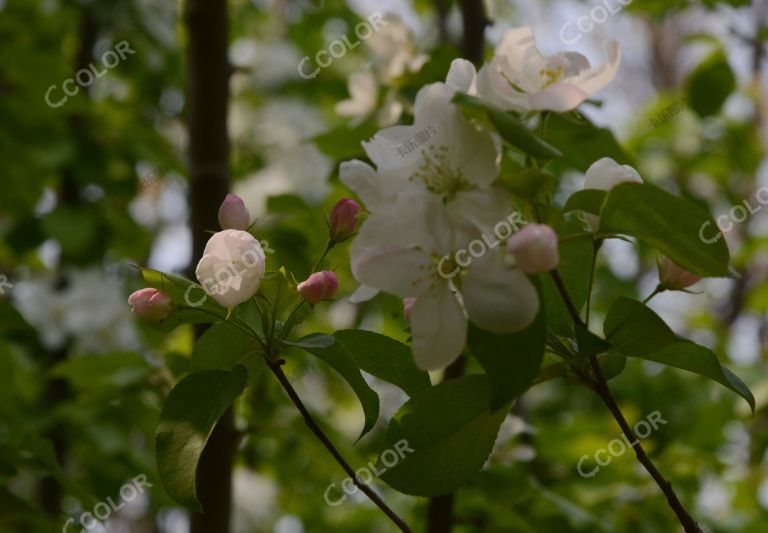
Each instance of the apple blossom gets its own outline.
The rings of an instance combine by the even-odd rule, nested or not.
[[[497,47],[493,59],[482,67],[477,75],[476,84],[478,94],[481,98],[502,109],[523,113],[533,110],[548,110],[558,112],[566,112],[574,109],[590,96],[606,86],[614,77],[618,69],[621,57],[621,47],[613,40],[606,45],[607,61],[596,68],[592,68],[586,57],[576,52],[562,52],[549,57],[542,56],[535,46],[533,30],[528,26],[508,30]],[[462,65],[462,79],[466,80],[472,77],[467,65]],[[473,79],[468,85],[465,81],[464,86],[475,85]]]
[[[224,200],[221,205],[218,212],[218,219],[220,227],[224,230],[230,229],[239,230],[246,230],[249,226],[251,222],[250,214],[243,201],[239,196],[229,193]]]
[[[328,218],[328,224],[330,232],[330,240],[336,243],[342,242],[350,238],[355,232],[357,228],[360,210],[360,205],[352,199],[347,198],[343,198],[335,204]]]
[[[155,288],[144,288],[131,294],[128,299],[128,304],[131,306],[134,313],[143,318],[149,320],[162,320],[166,318],[171,314],[173,307],[172,298],[167,294]]]
[[[659,275],[660,281],[659,285],[661,289],[668,290],[682,290],[700,281],[701,277],[689,272],[672,261],[668,257],[664,256],[659,263]]]
[[[620,183],[629,182],[642,183],[643,181],[637,170],[628,165],[621,165],[611,158],[605,157],[593,163],[586,171],[584,189],[594,189],[608,191]],[[599,217],[593,214],[585,213],[584,218],[588,226],[592,231],[596,231],[599,226]]]
[[[207,243],[202,257],[197,266],[196,275],[206,293],[226,308],[231,308],[251,298],[257,291],[265,270],[265,254],[258,240],[245,231],[233,230],[224,230],[213,235]]]
[[[340,172],[341,181],[356,192],[371,212],[388,208],[399,199],[411,206],[421,202],[429,202],[444,215],[442,222],[454,226],[471,227],[483,233],[490,233],[494,224],[508,216],[510,199],[505,191],[492,185],[498,174],[498,147],[492,135],[465,119],[458,108],[451,101],[456,90],[443,83],[434,83],[421,89],[416,97],[414,125],[396,126],[382,130],[363,146],[376,169],[359,160],[341,163]],[[414,221],[411,232],[425,224]]]
[[[631,182],[642,183],[643,181],[637,170],[628,165],[621,165],[611,158],[605,157],[593,163],[586,171],[584,189],[609,190],[620,183],[627,182]]]
[[[457,233],[448,225],[431,225],[432,233],[417,232],[416,237],[408,235],[399,210],[393,209],[372,216],[364,223],[351,249],[353,276],[363,284],[403,298],[413,298],[410,313],[412,348],[417,365],[424,370],[436,370],[446,367],[460,355],[466,344],[467,318],[481,328],[496,332],[509,332],[522,330],[532,322],[539,308],[539,299],[535,289],[523,272],[506,266],[499,250],[494,250],[476,259],[467,267],[460,270],[460,285],[438,272],[438,260],[446,255],[450,257],[470,239]],[[403,236],[402,242],[419,244],[392,244],[392,234]]]
[[[331,299],[338,289],[338,279],[335,273],[331,271],[322,271],[311,274],[305,281],[298,284],[297,290],[310,305],[314,305],[323,300]]]
[[[542,224],[529,224],[511,236],[507,244],[508,251],[514,256],[517,267],[527,274],[534,274],[552,271],[556,268],[559,260],[557,234],[550,226]]]

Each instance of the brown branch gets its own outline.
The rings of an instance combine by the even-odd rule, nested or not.
[[[685,508],[672,488],[671,483],[664,478],[647,454],[639,442],[639,440],[624,417],[609,388],[597,358],[593,356],[589,359],[596,380],[592,388],[605,404],[632,446],[638,460],[650,474],[665,495],[668,503],[687,533],[702,533],[701,529],[695,520]],[[559,273],[555,270],[550,273],[575,323],[582,326],[586,327],[569,296]]]
[[[282,361],[273,362],[267,361],[269,367],[304,419],[307,426],[334,458],[358,488],[375,504],[385,513],[400,530],[406,533],[411,533],[410,527],[367,485],[358,478],[354,470],[348,463],[312,417],[281,368]]]

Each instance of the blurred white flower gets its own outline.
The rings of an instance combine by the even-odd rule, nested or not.
[[[233,474],[233,531],[237,533],[245,533],[260,530],[264,530],[272,519],[277,495],[277,486],[271,478],[254,473],[245,468],[236,468]]]
[[[327,179],[334,167],[333,161],[320,152],[316,146],[310,142],[311,138],[323,132],[326,126],[316,109],[297,99],[280,98],[271,101],[252,115],[246,114],[238,120],[238,131],[243,143],[265,155],[267,162],[265,167],[250,174],[235,184],[234,192],[243,199],[254,217],[262,218],[266,211],[266,201],[269,196],[294,193],[311,203],[317,203],[323,200],[331,190]]]
[[[288,40],[281,40],[273,42],[259,41],[252,38],[239,38],[231,44],[228,53],[231,63],[235,66],[246,70],[255,84],[259,87],[268,89],[278,87],[288,81],[298,78],[296,66],[302,58],[299,50]]]
[[[502,109],[524,113],[533,110],[549,110],[557,112],[564,112],[574,109],[590,96],[606,86],[614,77],[618,69],[621,56],[621,47],[613,40],[606,45],[607,61],[594,69],[585,56],[575,52],[562,52],[549,57],[542,56],[535,45],[533,30],[529,26],[507,30],[497,48],[493,59],[482,67],[477,75],[477,90],[482,98]]]
[[[26,320],[39,331],[43,344],[50,349],[62,348],[68,340],[72,342],[72,354],[89,354],[106,353],[118,350],[137,349],[138,338],[130,308],[125,303],[125,296],[120,285],[108,279],[102,271],[94,268],[86,270],[65,270],[59,278],[47,275],[19,282],[12,292],[14,303]]]
[[[385,127],[396,123],[405,107],[398,97],[396,80],[405,74],[418,72],[429,59],[429,55],[417,53],[412,30],[396,15],[387,13],[376,26],[377,30],[364,42],[371,61],[367,68],[349,75],[348,88],[351,98],[337,103],[335,110],[339,115],[353,118],[353,125],[359,124],[375,112],[379,127]],[[380,86],[388,87],[384,92],[384,99],[380,103]]]
[[[348,81],[348,88],[351,98],[337,103],[334,110],[339,115],[352,118],[351,126],[358,125],[375,112],[377,119],[377,124],[381,127],[389,126],[397,122],[403,112],[404,106],[397,98],[397,93],[394,89],[387,90],[383,101],[379,107],[379,89],[376,78],[371,70],[363,70],[350,75]]]
[[[429,59],[428,55],[418,53],[413,32],[402,20],[399,16],[392,14],[386,14],[378,25],[378,31],[374,32],[371,37],[364,41],[372,61],[373,67],[379,80],[388,84],[408,72],[418,72]]]

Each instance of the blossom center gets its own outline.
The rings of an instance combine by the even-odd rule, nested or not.
[[[463,172],[459,169],[453,169],[448,160],[448,147],[444,145],[431,145],[422,150],[423,162],[413,174],[410,179],[417,179],[423,182],[427,190],[439,196],[443,197],[443,201],[447,203],[453,199],[457,193],[470,188],[470,184],[464,179]]]
[[[558,82],[563,76],[564,72],[563,63],[559,63],[556,68],[548,67],[542,68],[538,71],[541,79],[541,89],[546,88]]]

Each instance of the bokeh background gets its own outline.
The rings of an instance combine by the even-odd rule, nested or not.
[[[452,59],[467,54],[467,19],[483,1],[229,0],[225,22],[194,13],[223,10],[223,1],[93,0],[0,0],[0,423],[0,531],[60,531],[65,522],[111,497],[117,503],[122,485],[141,474],[154,485],[89,531],[136,532],[203,531],[195,516],[178,507],[160,487],[153,458],[153,437],[162,403],[173,384],[188,371],[194,331],[186,326],[166,335],[149,330],[132,316],[125,298],[141,285],[134,264],[184,274],[196,250],[227,187],[241,196],[257,220],[256,233],[270,246],[269,265],[306,275],[324,245],[324,213],[347,192],[337,179],[339,162],[363,155],[360,144],[382,126],[409,121],[415,94],[424,84],[443,80]],[[506,28],[530,24],[545,55],[573,49],[600,63],[605,40],[618,39],[625,52],[617,79],[580,110],[597,125],[576,156],[557,164],[559,202],[581,187],[587,165],[605,154],[635,165],[645,180],[695,200],[720,215],[745,202],[755,211],[723,233],[733,256],[734,278],[702,281],[689,293],[660,294],[650,304],[677,332],[711,348],[751,387],[759,404],[754,417],[740,398],[703,378],[650,363],[633,362],[610,384],[627,416],[636,421],[657,410],[668,422],[645,443],[654,460],[708,531],[768,533],[768,204],[757,195],[768,184],[765,40],[768,36],[768,2],[698,0],[491,1],[484,2],[488,19],[486,57]],[[608,413],[587,390],[556,380],[529,391],[507,418],[487,466],[455,495],[456,531],[599,531],[644,532],[678,531],[660,491],[628,452],[588,479],[575,470],[579,458],[606,446],[620,432]],[[329,507],[323,492],[344,475],[314,439],[273,381],[261,376],[238,403],[229,424],[238,437],[232,468],[232,532],[392,531],[392,525],[362,496]],[[354,445],[363,415],[349,387],[322,364],[295,353],[288,365],[289,378],[355,466],[375,458],[385,424]],[[657,284],[656,259],[650,250],[619,240],[607,241],[598,269],[592,320],[598,332],[604,311],[619,296],[645,297]],[[340,247],[329,256],[342,282],[339,300],[316,312],[306,330],[321,331],[361,327],[406,340],[400,302],[384,296],[361,306],[346,301],[357,286],[348,273],[346,248]],[[305,55],[313,72],[316,53],[344,35],[355,44],[355,26],[376,12],[389,23],[308,79],[298,69]],[[45,102],[50,85],[55,103],[63,97],[62,83],[93,62],[101,72],[103,55],[124,40],[133,52],[85,87],[55,108]],[[389,503],[419,531],[427,531],[428,501],[401,495],[374,481]],[[406,398],[372,378],[382,397],[383,419],[388,418]],[[550,142],[567,144],[573,128],[564,120],[550,123]],[[223,27],[225,62],[216,60]]]

